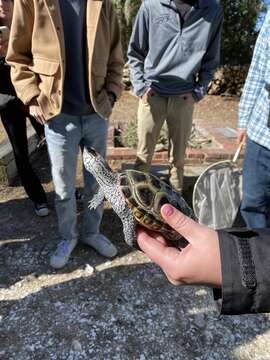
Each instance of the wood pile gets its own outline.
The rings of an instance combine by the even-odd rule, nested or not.
[[[213,79],[210,83],[207,91],[209,95],[237,96],[241,96],[244,85],[247,75],[249,66],[230,66],[226,65],[219,68],[215,73]]]
[[[123,79],[124,89],[127,90],[131,89],[132,85],[130,79],[130,73],[129,68],[127,63],[126,63],[123,70]]]

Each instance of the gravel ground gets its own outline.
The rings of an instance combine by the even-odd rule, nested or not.
[[[119,254],[114,260],[108,261],[89,248],[83,245],[78,246],[67,266],[59,271],[55,271],[48,266],[48,258],[58,242],[55,210],[53,206],[53,192],[47,155],[44,150],[33,158],[36,170],[41,178],[48,194],[51,213],[47,218],[41,219],[34,216],[32,205],[17,181],[12,187],[0,187],[0,360],[80,360],[84,359],[125,360],[219,360],[223,359],[254,360],[270,360],[270,338],[269,315],[249,315],[229,317],[220,317],[215,308],[210,290],[202,287],[174,287],[167,282],[161,271],[140,252],[131,250],[124,243],[120,221],[106,203],[102,227],[103,232],[112,239],[118,248]],[[212,121],[223,112],[229,114],[230,124],[235,122],[235,99],[228,110],[225,100],[219,99],[213,108],[212,97],[205,106],[206,112],[196,117],[204,116]],[[184,195],[190,201],[193,178],[187,168],[186,188]],[[117,119],[126,119],[127,112],[121,104]],[[131,117],[135,114],[134,100],[129,96],[131,108]],[[79,224],[81,220],[81,205],[77,204]],[[78,171],[78,187],[82,185],[81,171]],[[214,113],[218,108],[221,113]]]

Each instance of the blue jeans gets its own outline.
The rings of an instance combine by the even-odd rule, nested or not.
[[[246,223],[247,227],[252,228],[262,228],[267,227],[267,223],[270,207],[270,150],[248,139],[246,148],[243,171],[243,197],[241,205],[241,213]]]
[[[106,120],[95,114],[84,116],[74,116],[65,114],[61,114],[51,120],[45,127],[45,132],[52,170],[52,174],[55,191],[55,204],[57,213],[59,233],[62,239],[69,240],[78,239],[77,222],[77,217],[75,193],[77,161],[79,151],[81,146],[94,147],[102,156],[106,157],[106,147],[108,124]],[[98,233],[104,207],[100,206],[95,210],[88,209],[88,202],[98,190],[98,186],[92,175],[83,168],[84,182],[84,207],[83,230],[82,236],[92,235]]]

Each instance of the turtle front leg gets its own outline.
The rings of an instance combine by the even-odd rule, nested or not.
[[[138,248],[137,242],[136,227],[137,224],[135,219],[134,218],[132,213],[130,210],[130,213],[122,219],[124,236],[125,240],[125,241],[129,246],[133,247]]]
[[[89,209],[96,209],[104,200],[104,193],[100,187],[99,188],[98,192],[94,195],[92,199],[90,200],[88,205]]]

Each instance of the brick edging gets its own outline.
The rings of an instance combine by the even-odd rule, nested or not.
[[[235,139],[229,139],[217,132],[215,127],[204,126],[201,121],[199,127],[209,134],[213,140],[216,145],[216,147],[198,149],[192,148],[187,148],[185,158],[185,164],[212,163],[224,160],[232,160],[236,150],[236,146]],[[136,157],[136,149],[125,147],[114,147],[114,127],[110,125],[108,134],[107,151],[107,156],[108,160],[124,160],[135,161]],[[155,153],[152,162],[154,164],[164,164],[168,163],[168,151],[160,151]],[[243,158],[243,154],[241,154],[239,158]]]

